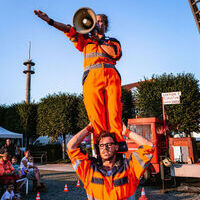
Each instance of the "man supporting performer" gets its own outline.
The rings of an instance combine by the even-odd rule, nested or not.
[[[79,51],[83,52],[84,60],[83,90],[84,102],[88,115],[90,121],[94,129],[94,141],[96,145],[96,139],[102,130],[115,133],[116,135],[117,142],[119,142],[119,152],[127,151],[126,143],[121,133],[122,131],[122,124],[121,120],[122,116],[121,89],[121,79],[119,73],[115,67],[116,61],[120,59],[122,54],[121,50],[121,46],[118,40],[111,38],[105,37],[105,33],[108,28],[108,20],[106,15],[102,14],[97,15],[96,18],[97,22],[96,27],[99,27],[89,35],[84,35],[77,32],[74,27],[57,22],[48,17],[48,15],[39,10],[33,12],[40,18],[45,21],[50,25],[65,33],[66,36],[72,41],[74,45]]]
[[[103,200],[111,199],[114,200],[127,200],[135,199],[135,193],[141,177],[147,168],[149,164],[153,154],[154,150],[152,142],[149,141],[143,137],[134,132],[132,132],[124,126],[122,134],[130,138],[134,142],[140,146],[137,151],[131,154],[129,159],[123,158],[122,154],[118,153],[117,154],[119,146],[117,142],[114,134],[103,132],[98,136],[97,142],[99,149],[99,154],[97,159],[93,158],[89,158],[87,154],[86,155],[82,153],[79,147],[80,144],[83,140],[89,133],[92,130],[90,125],[89,125],[74,136],[69,142],[67,146],[68,150],[68,154],[74,168],[76,172],[82,181],[87,194],[89,199],[96,200],[94,199]]]

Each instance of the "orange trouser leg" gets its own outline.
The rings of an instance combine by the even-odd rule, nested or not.
[[[108,131],[112,133],[115,133],[117,141],[119,142],[123,142],[125,141],[121,133],[122,133],[122,121],[121,123],[122,116],[122,112],[121,93],[121,82],[120,78],[116,72],[111,69],[107,69],[105,75],[107,79],[107,85],[105,89],[105,100],[107,125],[108,125]]]
[[[121,122],[122,116],[122,112],[121,93],[121,83],[120,79],[112,76],[108,76],[111,78],[109,78],[107,86],[105,90],[105,100],[106,112],[107,118],[106,116],[108,127],[108,131],[111,133],[115,133],[116,138],[118,142],[123,142],[125,141],[124,138],[121,133],[122,133],[122,120]]]
[[[83,86],[83,90],[84,102],[88,115],[90,121],[95,131],[94,136],[94,142],[96,145],[96,139],[98,135],[99,135],[101,131],[108,131],[114,133],[118,142],[126,142],[121,134],[122,130],[122,124],[121,120],[122,114],[121,91],[121,81],[119,76],[114,69],[108,68],[100,68],[98,69],[94,69],[90,71]]]
[[[96,145],[96,140],[97,136],[101,133],[102,130],[106,131],[107,129],[106,116],[105,112],[104,95],[104,86],[103,71],[100,69],[94,69],[89,72],[88,77],[87,77],[83,86],[83,92],[84,102],[87,112],[89,120],[94,129],[94,142]]]

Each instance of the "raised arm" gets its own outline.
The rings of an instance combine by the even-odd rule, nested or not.
[[[89,123],[89,125],[84,128],[84,129],[79,132],[74,136],[73,137],[68,143],[67,145],[67,149],[70,151],[74,149],[77,149],[82,141],[83,141],[84,138],[89,135],[89,133],[93,132],[93,129],[91,125]]]
[[[103,50],[109,55],[112,57],[114,57],[116,54],[114,48],[115,47],[104,45],[100,45]]]
[[[50,25],[63,32],[65,32],[65,33],[70,31],[71,26],[69,25],[64,24],[59,22],[57,22],[50,18],[49,17],[47,14],[39,10],[34,10],[35,15],[37,16],[48,23]]]
[[[103,50],[104,51],[110,56],[114,59],[117,60],[119,60],[121,57],[122,53],[121,46],[119,41],[113,38],[110,39],[110,40],[101,45],[100,45]]]
[[[140,146],[144,145],[153,146],[153,143],[142,136],[134,132],[133,132],[130,130],[123,124],[123,128],[122,135],[126,136],[127,137],[133,141]]]

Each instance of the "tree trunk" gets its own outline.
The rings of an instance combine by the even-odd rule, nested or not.
[[[62,155],[63,161],[65,158],[66,148],[66,144],[65,135],[67,134],[63,133],[62,147]]]
[[[30,137],[28,131],[28,127],[27,129],[28,125],[26,123],[25,134],[27,139],[26,144],[26,148],[29,149],[29,145]]]

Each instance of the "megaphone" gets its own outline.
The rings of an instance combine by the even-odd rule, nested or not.
[[[75,27],[76,31],[82,34],[87,34],[89,33],[95,28],[96,24],[96,16],[95,12],[91,9],[87,7],[83,7],[79,9],[75,12],[75,13],[73,17],[73,26]]]

